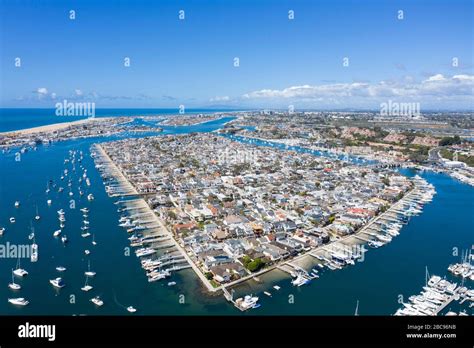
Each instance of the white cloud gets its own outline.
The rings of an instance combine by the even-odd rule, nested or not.
[[[447,79],[441,74],[438,74],[431,76],[426,80],[424,82],[440,81],[444,81]]]
[[[474,97],[474,75],[455,75],[451,77],[446,77],[441,74],[436,74],[421,82],[415,82],[410,79],[400,82],[386,81],[382,81],[375,83],[362,83],[358,82],[350,83],[338,83],[315,85],[307,85],[293,86],[282,89],[264,89],[250,92],[241,96],[245,100],[274,99],[289,99],[310,101],[314,101],[323,99],[327,100],[331,98],[338,100],[344,100],[350,104],[350,98],[374,98],[401,97],[408,98],[441,97],[445,98],[454,97]]]
[[[47,88],[43,87],[39,87],[41,88],[38,88],[36,92],[40,95],[44,96],[48,94],[48,92]]]
[[[226,102],[230,100],[230,97],[228,96],[217,96],[215,97],[210,99],[210,102]]]

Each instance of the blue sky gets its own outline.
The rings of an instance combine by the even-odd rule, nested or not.
[[[1,63],[0,100],[3,107],[53,107],[56,102],[64,100],[95,101],[97,107],[176,107],[182,103],[188,108],[220,105],[235,107],[284,108],[291,104],[296,108],[377,108],[383,101],[419,102],[422,109],[472,109],[474,78],[473,41],[473,1],[451,0],[384,0],[305,0],[247,0],[73,1],[0,0],[1,32]],[[69,20],[69,10],[75,10],[76,20]],[[124,67],[124,57],[130,57],[130,67]],[[185,11],[185,20],[178,19],[180,9]],[[239,57],[240,67],[234,67],[234,57]],[[14,67],[17,56],[21,59],[21,67]],[[288,18],[288,10],[294,10],[294,20]],[[344,57],[349,58],[349,66],[343,67]],[[403,11],[403,20],[397,18],[399,9]],[[458,64],[453,66],[454,57]]]

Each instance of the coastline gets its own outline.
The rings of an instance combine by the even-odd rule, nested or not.
[[[104,121],[108,121],[112,117],[103,117],[99,118],[88,118],[80,120],[68,122],[58,123],[29,128],[21,129],[12,131],[0,132],[0,135],[6,136],[25,135],[38,133],[49,132],[53,132],[73,126],[78,125],[89,123],[97,120]]]

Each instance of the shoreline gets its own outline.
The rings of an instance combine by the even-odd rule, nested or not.
[[[53,132],[67,128],[71,126],[79,125],[88,123],[92,122],[96,120],[107,121],[111,119],[111,117],[101,117],[99,118],[88,118],[80,120],[75,121],[58,123],[40,126],[22,129],[4,132],[0,132],[0,135],[4,136],[8,136],[23,135],[40,133],[47,132]]]
[[[219,288],[214,288],[211,284],[206,278],[199,268],[189,256],[187,252],[179,243],[174,237],[173,233],[168,228],[165,223],[155,212],[149,205],[147,201],[141,196],[139,199],[148,212],[152,215],[154,221],[160,225],[161,230],[165,232],[171,237],[171,240],[176,248],[184,257],[198,278],[201,282],[207,289],[211,293],[215,292],[219,290]],[[140,196],[138,192],[137,192],[135,187],[121,170],[117,166],[107,153],[105,149],[99,144],[96,144],[96,148],[98,149],[105,160],[113,167],[115,171],[111,174],[115,177],[119,176],[124,182],[134,190],[134,195]]]

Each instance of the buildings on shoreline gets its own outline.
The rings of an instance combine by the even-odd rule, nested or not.
[[[213,286],[218,287],[249,276],[267,267],[353,234],[374,217],[387,209],[414,186],[411,180],[390,170],[377,170],[351,165],[346,162],[278,149],[259,147],[241,143],[213,134],[197,134],[182,136],[165,136],[122,140],[101,144],[103,149],[137,191],[143,196],[172,233],[174,237]]]

